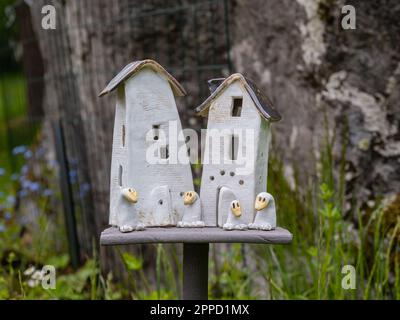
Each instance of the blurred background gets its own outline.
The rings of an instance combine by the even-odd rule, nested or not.
[[[206,80],[239,72],[256,82],[271,99],[284,118],[274,126],[269,166],[268,190],[276,197],[278,224],[294,233],[294,242],[288,246],[236,245],[211,245],[209,298],[299,299],[400,299],[400,10],[399,1],[285,0],[153,0],[147,1],[125,0],[45,0],[1,0],[0,8],[0,298],[7,299],[124,299],[180,298],[181,247],[177,245],[150,245],[134,247],[99,248],[99,234],[108,224],[109,177],[114,110],[114,96],[98,99],[98,94],[113,76],[131,61],[151,58],[163,65],[185,88],[189,95],[177,100],[183,127],[199,130],[206,127],[206,120],[196,116],[194,109],[209,95]],[[40,286],[42,265],[54,265],[57,270],[57,285],[55,291]],[[344,265],[352,265],[356,272],[356,288],[347,290],[342,286]],[[356,29],[342,29],[344,4],[355,7]],[[48,4],[55,8],[55,29],[44,29],[42,24],[47,12],[41,9]],[[193,165],[193,173],[197,189],[202,165]]]

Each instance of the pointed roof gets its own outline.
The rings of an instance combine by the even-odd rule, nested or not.
[[[240,81],[246,90],[249,94],[255,105],[263,118],[272,122],[281,120],[281,116],[279,113],[274,107],[272,103],[268,98],[251,80],[246,78],[240,73],[235,73],[225,79],[222,78],[212,79],[208,81],[211,92],[212,92],[210,96],[198,107],[196,109],[197,114],[206,117],[208,114],[208,110],[212,102],[231,84],[236,81]]]
[[[168,81],[175,96],[182,96],[186,95],[186,92],[176,79],[169,73],[159,64],[156,61],[149,59],[132,62],[125,66],[108,84],[101,92],[99,95],[100,97],[107,94],[115,89],[122,83],[145,67],[148,67],[152,69],[163,77]]]

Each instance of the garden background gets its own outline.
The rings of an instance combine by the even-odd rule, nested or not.
[[[206,80],[239,72],[254,80],[269,96],[284,118],[274,126],[269,168],[268,189],[276,198],[279,225],[290,230],[295,238],[290,246],[238,245],[212,245],[210,252],[209,298],[302,299],[400,299],[400,29],[400,5],[396,0],[364,1],[317,0],[278,1],[274,0],[152,0],[20,1],[2,0],[0,7],[0,299],[127,299],[180,298],[182,248],[178,245],[144,245],[137,248],[99,248],[99,234],[108,224],[109,173],[114,110],[113,97],[98,98],[98,93],[111,78],[129,62],[146,58],[157,60],[181,82],[189,94],[177,101],[183,127],[199,130],[206,125],[205,120],[196,116],[194,110],[208,95]],[[40,283],[42,265],[55,265],[57,272],[56,290],[43,289]],[[350,3],[356,10],[356,30],[341,28],[341,7]],[[342,289],[342,267],[350,264],[356,268],[356,290]],[[56,30],[42,28],[42,6],[52,4],[56,10]],[[193,170],[197,189],[202,166],[194,165]]]

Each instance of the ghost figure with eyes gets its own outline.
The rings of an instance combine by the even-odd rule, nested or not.
[[[184,207],[184,213],[181,221],[178,222],[177,227],[204,227],[205,223],[201,219],[201,203],[200,198],[195,191],[189,191],[184,193],[183,197]]]
[[[135,206],[138,200],[138,194],[136,190],[132,188],[121,188],[121,194],[119,206],[121,210],[117,217],[117,221],[120,232],[131,232],[135,230],[137,231],[145,229],[144,224],[140,223],[138,217]]]
[[[247,229],[247,225],[243,223],[241,218],[242,216],[242,209],[240,204],[238,200],[233,200],[230,205],[229,208],[227,222],[223,225],[223,229],[226,230],[245,230]]]
[[[249,224],[249,229],[266,230],[271,230],[276,228],[276,212],[275,203],[274,199],[272,195],[266,192],[262,192],[257,195],[255,202],[255,206],[256,214],[254,220],[254,222]]]

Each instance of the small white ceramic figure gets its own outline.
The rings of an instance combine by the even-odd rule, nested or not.
[[[184,206],[184,213],[181,221],[178,222],[177,227],[204,227],[205,223],[201,219],[201,203],[200,199],[198,195],[195,191],[189,191],[184,193],[183,198]]]
[[[121,205],[120,203],[121,212],[118,216],[118,224],[120,232],[126,233],[127,232],[131,232],[135,230],[138,231],[145,229],[144,224],[140,223],[137,215],[135,205],[138,200],[138,195],[136,190],[132,188],[122,188],[121,191],[121,199],[120,197]]]
[[[255,202],[255,210],[257,211],[254,220],[254,222],[249,224],[249,229],[266,230],[271,230],[276,228],[276,212],[275,203],[274,199],[272,195],[266,192],[262,192],[257,195]]]
[[[233,201],[232,201],[229,208],[227,222],[223,225],[223,229],[226,230],[246,230],[248,226],[241,221],[242,211],[239,201],[235,200]]]

